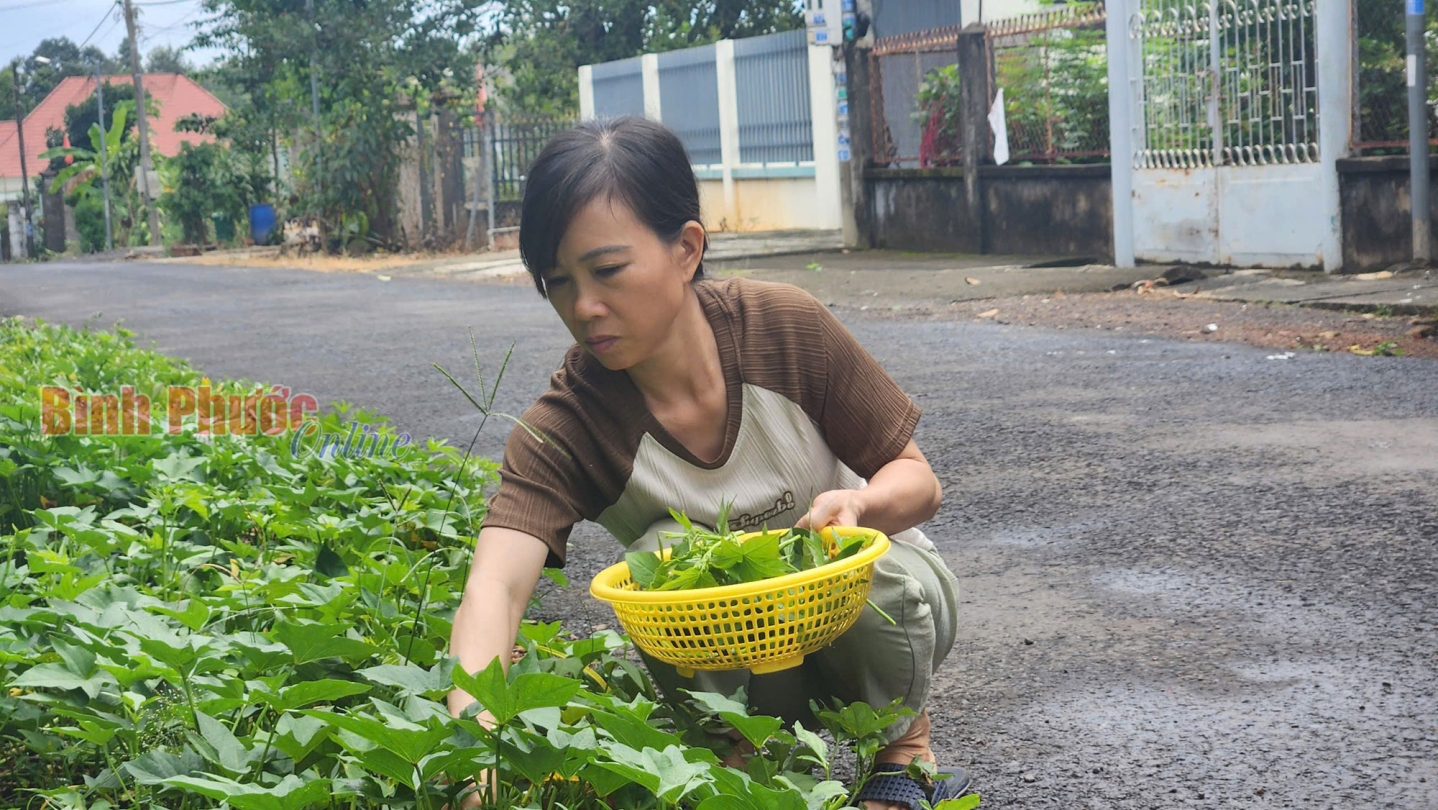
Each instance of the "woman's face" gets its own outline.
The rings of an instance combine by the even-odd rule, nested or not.
[[[624,204],[602,196],[585,205],[574,218],[558,246],[556,267],[543,277],[548,299],[577,342],[611,370],[627,370],[649,358],[669,335],[690,294],[689,285],[702,258],[703,231],[698,222],[688,222],[675,244],[665,243]]]

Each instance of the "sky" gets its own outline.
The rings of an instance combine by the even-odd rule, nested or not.
[[[108,54],[114,54],[125,35],[125,27],[115,0],[0,0],[0,65],[7,65],[17,55],[29,55],[43,39],[65,35],[78,45],[88,38]],[[195,24],[205,18],[201,0],[134,0],[138,10],[142,54],[159,44],[179,48],[189,43],[195,32]],[[1033,10],[1033,0],[983,0],[985,17],[991,19]],[[197,67],[215,60],[218,51],[186,52],[186,59]],[[962,0],[965,21],[976,19],[980,0]]]
[[[117,3],[112,0],[0,0],[0,64],[8,64],[16,55],[29,55],[43,39],[67,36],[78,45],[90,37],[90,44],[98,45],[105,53],[114,55],[125,35],[125,25]],[[195,32],[194,24],[205,17],[201,0],[135,0],[141,53],[147,53],[157,45],[180,47],[189,43]],[[186,52],[185,58],[198,67],[215,59],[216,51]]]

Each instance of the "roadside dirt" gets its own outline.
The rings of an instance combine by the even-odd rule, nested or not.
[[[891,316],[973,320],[1061,329],[1092,329],[1134,333],[1197,342],[1235,342],[1264,347],[1283,352],[1349,352],[1357,354],[1397,354],[1438,360],[1438,326],[1433,318],[1392,317],[1279,305],[1248,304],[1182,297],[1168,292],[1141,293],[1125,291],[1112,293],[1031,295],[997,299],[960,301],[941,306],[899,309],[872,307]],[[1425,338],[1417,335],[1424,330],[1432,336]]]
[[[431,252],[377,253],[355,256],[287,252],[283,253],[276,249],[259,248],[246,251],[217,251],[190,257],[178,257],[159,261],[196,265],[219,266],[236,266],[275,269],[296,269],[323,272],[353,273],[374,272],[424,263],[455,259],[459,254]]]

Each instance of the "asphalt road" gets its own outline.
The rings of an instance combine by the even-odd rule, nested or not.
[[[969,767],[988,807],[1115,808],[1230,807],[1438,807],[1438,366],[1424,360],[1313,354],[1268,360],[1272,350],[1229,344],[1183,343],[1124,334],[884,317],[844,310],[841,317],[925,410],[917,438],[945,484],[945,504],[928,530],[965,586],[960,641],[942,670],[931,706],[940,761]],[[570,341],[556,318],[530,289],[446,281],[175,265],[77,265],[0,266],[0,312],[79,324],[98,311],[102,326],[121,318],[140,337],[217,375],[275,382],[388,415],[401,429],[467,443],[478,417],[429,364],[466,368],[471,327],[491,369],[512,341],[517,349],[497,403],[516,414],[538,394]],[[583,585],[618,549],[591,525],[576,532],[569,570],[575,586],[547,597],[546,610],[582,631],[613,616],[586,596]],[[504,429],[480,440],[484,452],[497,452]]]

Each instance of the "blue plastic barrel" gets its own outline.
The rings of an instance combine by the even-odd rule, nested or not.
[[[270,238],[276,227],[276,213],[273,204],[263,203],[250,206],[249,210],[250,230],[254,243],[259,245],[268,244]]]

